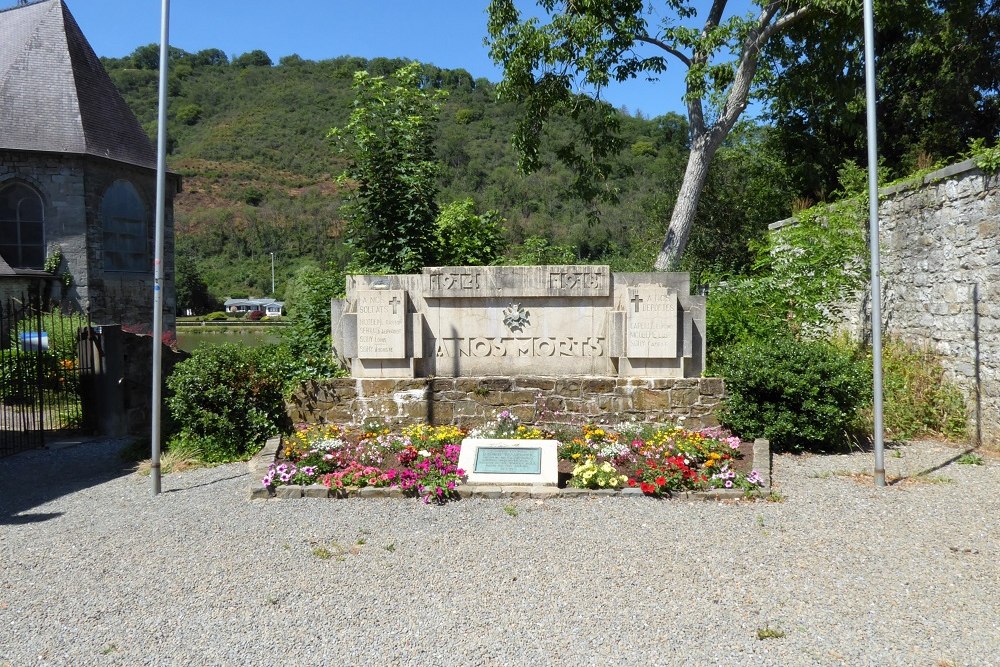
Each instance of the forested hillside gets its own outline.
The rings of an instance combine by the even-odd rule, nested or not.
[[[351,58],[308,61],[292,54],[273,64],[264,51],[253,51],[231,59],[215,48],[192,54],[172,48],[169,84],[169,167],[184,176],[184,190],[175,203],[180,287],[188,292],[200,278],[213,298],[269,294],[271,286],[271,258],[274,254],[279,299],[292,276],[305,265],[345,267],[351,256],[344,244],[343,187],[337,179],[347,163],[327,137],[329,129],[346,124],[354,102],[353,77],[360,70],[388,76],[407,63],[401,60]],[[543,156],[544,169],[526,177],[519,172],[511,139],[519,109],[497,101],[496,85],[466,72],[423,65],[423,87],[447,90],[436,131],[435,150],[440,166],[438,206],[471,198],[479,214],[495,209],[504,220],[508,261],[566,260],[608,263],[618,269],[649,270],[660,246],[687,160],[689,135],[686,118],[675,114],[643,119],[621,111],[621,148],[610,179],[616,202],[587,202],[572,193],[574,174],[551,153]],[[713,161],[684,260],[696,283],[705,276],[745,272],[753,259],[747,245],[764,233],[766,225],[800,208],[863,185],[863,174],[851,160],[864,165],[863,89],[856,62],[858,49],[832,39],[809,51],[770,54],[785,74],[769,87],[773,99],[767,124],[739,124]],[[993,143],[1000,123],[995,62],[1000,55],[998,19],[973,0],[963,0],[958,12],[909,16],[914,30],[886,41],[880,72],[880,117],[885,173],[892,179],[961,154],[976,136]],[[121,59],[102,59],[110,75],[150,135],[155,136],[158,48],[150,44]],[[964,69],[941,48],[924,48],[954,33],[956,24],[966,30],[970,54]],[[555,145],[573,138],[579,127],[555,117],[545,126]],[[947,93],[937,89],[932,71],[947,83]],[[831,24],[830,32],[839,35],[847,29]]]
[[[345,164],[326,137],[329,128],[345,124],[353,104],[352,75],[358,69],[388,75],[406,63],[401,60],[344,58],[315,62],[289,56],[274,65],[259,51],[230,61],[217,49],[191,54],[176,49],[172,51],[169,91],[169,167],[184,176],[184,191],[176,200],[178,254],[194,259],[182,269],[198,271],[214,297],[270,293],[270,252],[275,254],[278,297],[290,276],[305,263],[345,265],[349,257],[342,243],[341,188],[336,179]],[[441,164],[440,205],[471,197],[480,212],[495,209],[505,218],[510,253],[537,251],[537,242],[526,249],[519,247],[527,239],[540,236],[553,246],[567,246],[580,262],[607,261],[621,268],[649,269],[666,222],[687,156],[687,122],[676,114],[647,120],[623,114],[622,151],[614,178],[620,201],[614,204],[584,202],[570,193],[573,175],[553,158],[551,167],[527,177],[517,171],[517,157],[511,146],[514,109],[496,101],[495,84],[462,71],[425,66],[426,85],[448,90],[437,132],[436,153]],[[719,160],[703,201],[702,219],[691,245],[691,265],[741,268],[749,260],[746,245],[752,234],[787,213],[794,194],[785,188],[781,163],[766,149],[764,129],[748,128],[738,133]],[[105,67],[151,136],[156,136],[156,48],[148,45],[123,59],[104,59]],[[556,121],[550,131],[556,134],[572,131]]]

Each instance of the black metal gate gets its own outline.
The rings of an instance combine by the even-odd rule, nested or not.
[[[0,457],[44,445],[47,432],[80,430],[84,424],[80,395],[80,363],[77,350],[78,330],[89,325],[86,316],[64,305],[44,303],[38,294],[24,294],[0,301]]]

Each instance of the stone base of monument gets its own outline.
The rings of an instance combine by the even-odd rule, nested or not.
[[[451,424],[474,426],[493,420],[500,411],[508,410],[524,424],[549,424],[595,422],[612,423],[630,420],[661,423],[672,423],[694,430],[719,425],[715,413],[726,395],[722,378],[627,378],[590,376],[570,377],[520,376],[499,377],[382,379],[342,378],[304,383],[285,405],[292,423],[353,423],[363,414],[377,415],[397,424],[424,422],[436,425]]]

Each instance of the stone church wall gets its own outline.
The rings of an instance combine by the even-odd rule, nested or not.
[[[19,151],[0,151],[0,186],[15,178],[33,186],[43,196],[45,241],[47,249],[61,248],[64,260],[58,272],[69,272],[73,278],[71,286],[65,289],[55,282],[54,300],[66,300],[88,310],[96,323],[122,323],[148,332],[152,326],[153,276],[152,268],[155,215],[155,171],[119,162],[90,157]],[[100,215],[101,197],[108,187],[117,179],[127,180],[134,185],[146,209],[150,267],[149,272],[113,272],[104,270],[104,238]],[[164,327],[174,329],[175,314],[173,256],[174,242],[172,204],[168,206],[164,250],[165,263],[164,282]],[[176,176],[169,180],[176,187]]]

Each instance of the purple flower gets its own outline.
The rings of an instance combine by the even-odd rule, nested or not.
[[[727,488],[732,488],[733,484],[733,482],[732,481],[727,479],[727,480],[724,485],[726,489]]]

